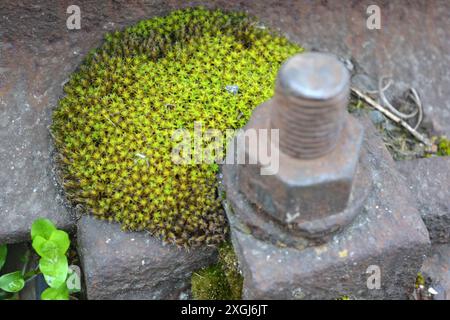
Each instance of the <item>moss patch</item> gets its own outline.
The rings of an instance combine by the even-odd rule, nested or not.
[[[195,300],[228,300],[231,294],[231,291],[229,286],[225,275],[220,265],[213,265],[197,272],[193,274],[192,279],[192,295]]]
[[[438,155],[441,156],[450,156],[450,140],[445,137],[439,137],[441,138],[436,138],[437,152]]]
[[[420,287],[420,286],[424,286],[425,284],[425,278],[423,276],[421,272],[420,271],[417,275],[416,279],[415,286],[416,289]]]
[[[239,271],[237,259],[232,246],[231,243],[225,243],[219,247],[219,262],[215,265],[203,269],[193,274],[191,281],[192,287],[192,295],[195,300],[236,300],[241,299],[242,291],[243,278]]]
[[[272,97],[275,77],[281,63],[291,55],[303,51],[300,47],[258,25],[254,20],[241,13],[227,13],[196,8],[174,11],[167,16],[143,21],[122,31],[106,35],[104,44],[98,49],[92,51],[64,88],[66,93],[54,113],[52,130],[60,156],[59,165],[62,180],[69,199],[97,217],[122,224],[124,230],[147,230],[165,241],[185,246],[206,244],[214,245],[223,241],[227,232],[226,220],[217,192],[217,164],[174,164],[171,152],[178,143],[171,138],[176,129],[183,128],[192,130],[195,122],[201,122],[203,132],[208,129],[235,129],[245,125],[254,107]]]

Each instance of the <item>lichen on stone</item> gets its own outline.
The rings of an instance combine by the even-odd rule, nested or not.
[[[133,26],[106,35],[103,45],[90,53],[65,86],[65,93],[53,115],[52,131],[59,155],[58,165],[62,182],[70,201],[96,217],[121,224],[124,230],[146,230],[165,241],[182,246],[215,245],[224,241],[227,231],[227,224],[217,191],[217,165],[205,163],[173,164],[171,152],[176,143],[171,139],[174,130],[181,128],[192,130],[195,122],[201,122],[203,131],[209,129],[237,129],[245,124],[254,108],[271,97],[277,71],[283,61],[303,49],[284,38],[258,25],[253,19],[241,13],[196,8],[174,11],[166,16],[142,21]]]

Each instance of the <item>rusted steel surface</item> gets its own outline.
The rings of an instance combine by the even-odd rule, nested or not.
[[[323,242],[326,236],[342,228],[353,219],[364,199],[369,183],[362,169],[358,177],[358,184],[353,183],[358,164],[359,154],[363,133],[361,125],[347,113],[346,106],[349,93],[349,75],[342,63],[330,55],[315,53],[295,56],[287,61],[280,70],[277,81],[277,91],[272,99],[255,110],[245,130],[259,132],[263,129],[279,129],[280,141],[279,146],[272,140],[270,144],[258,143],[259,153],[255,155],[255,150],[240,142],[240,137],[236,137],[237,153],[244,153],[249,162],[238,166],[236,178],[241,192],[265,215],[274,219],[275,223],[284,225],[290,233],[302,235]],[[260,169],[265,166],[259,158],[259,154],[271,154],[279,157],[279,170],[270,175],[260,175]]]
[[[280,151],[294,158],[309,159],[318,158],[327,154],[333,150],[338,142],[346,120],[346,110],[349,93],[349,87],[350,75],[346,68],[335,56],[321,53],[307,53],[297,55],[286,61],[280,69],[277,80],[276,92],[273,98],[272,116],[271,127],[280,129]]]
[[[370,182],[362,167],[355,179],[363,130],[358,122],[349,115],[340,140],[340,142],[332,152],[318,159],[297,159],[280,152],[278,173],[271,175],[260,175],[261,162],[257,165],[249,164],[240,165],[230,170],[237,170],[237,180],[235,184],[248,200],[260,208],[269,217],[279,224],[290,225],[289,230],[293,233],[299,232],[317,238],[316,233],[311,231],[315,229],[311,222],[315,221],[323,226],[318,234],[326,234],[325,225],[325,220],[334,215],[344,215],[343,219],[337,219],[335,224],[329,225],[329,232],[336,231],[347,223],[356,211],[346,211],[346,207],[354,207],[356,203],[360,203],[366,194],[366,190],[370,187]],[[257,108],[254,113],[251,120],[245,129],[259,129],[266,128],[270,124],[271,106],[271,101]],[[246,147],[245,151],[239,148],[237,152],[245,152],[250,160],[253,156]]]
[[[263,219],[257,207],[253,206],[234,184],[233,166],[224,166],[224,183],[229,204],[226,208],[231,227],[232,238],[244,276],[244,298],[251,299],[336,299],[346,295],[354,299],[407,299],[412,292],[416,277],[430,244],[427,229],[421,219],[410,192],[399,173],[394,169],[394,162],[369,119],[364,119],[363,123],[365,134],[361,152],[360,165],[368,175],[370,187],[369,193],[357,215],[345,228],[321,245],[307,246],[308,238],[288,234],[272,219]],[[381,287],[375,290],[367,287],[368,271],[371,266],[379,267],[382,275]],[[280,235],[276,239],[271,235]],[[253,223],[247,223],[255,218]],[[356,176],[355,183],[359,180]]]

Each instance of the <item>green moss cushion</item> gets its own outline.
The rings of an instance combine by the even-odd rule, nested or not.
[[[81,204],[85,211],[100,218],[118,222],[127,230],[147,230],[166,241],[183,245],[216,244],[224,240],[227,228],[225,217],[217,192],[217,164],[174,164],[171,153],[176,143],[172,138],[174,130],[180,128],[193,129],[195,122],[200,122],[203,131],[212,128],[222,130],[243,127],[255,106],[272,97],[276,72],[283,61],[303,49],[279,36],[274,35],[251,19],[240,13],[226,13],[198,8],[175,11],[167,16],[143,21],[122,31],[106,35],[104,44],[89,55],[65,87],[66,96],[62,99],[54,113],[52,129],[59,155],[61,177],[69,199],[75,204]]]
[[[225,242],[218,247],[219,256],[218,263],[214,265],[204,268],[192,274],[191,281],[191,288],[192,298],[195,300],[237,300],[242,299],[242,294],[243,278],[238,267],[238,261],[231,243],[229,242]]]

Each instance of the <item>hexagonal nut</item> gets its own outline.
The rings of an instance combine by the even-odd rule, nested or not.
[[[356,119],[348,115],[338,143],[334,150],[322,157],[310,160],[292,158],[281,152],[276,145],[275,139],[266,144],[262,143],[258,145],[259,154],[279,155],[279,161],[278,170],[273,171],[271,175],[261,175],[261,168],[268,168],[268,162],[262,162],[255,149],[251,149],[243,143],[237,143],[236,149],[238,154],[245,154],[246,160],[245,164],[240,165],[238,171],[238,182],[241,190],[251,202],[277,220],[285,224],[309,222],[327,217],[345,210],[348,203],[356,170],[363,137],[363,128]],[[260,130],[270,128],[270,117],[272,105],[272,99],[257,108],[244,130],[246,133],[250,129]],[[268,152],[270,147],[272,154]],[[269,165],[277,169],[273,164]]]

